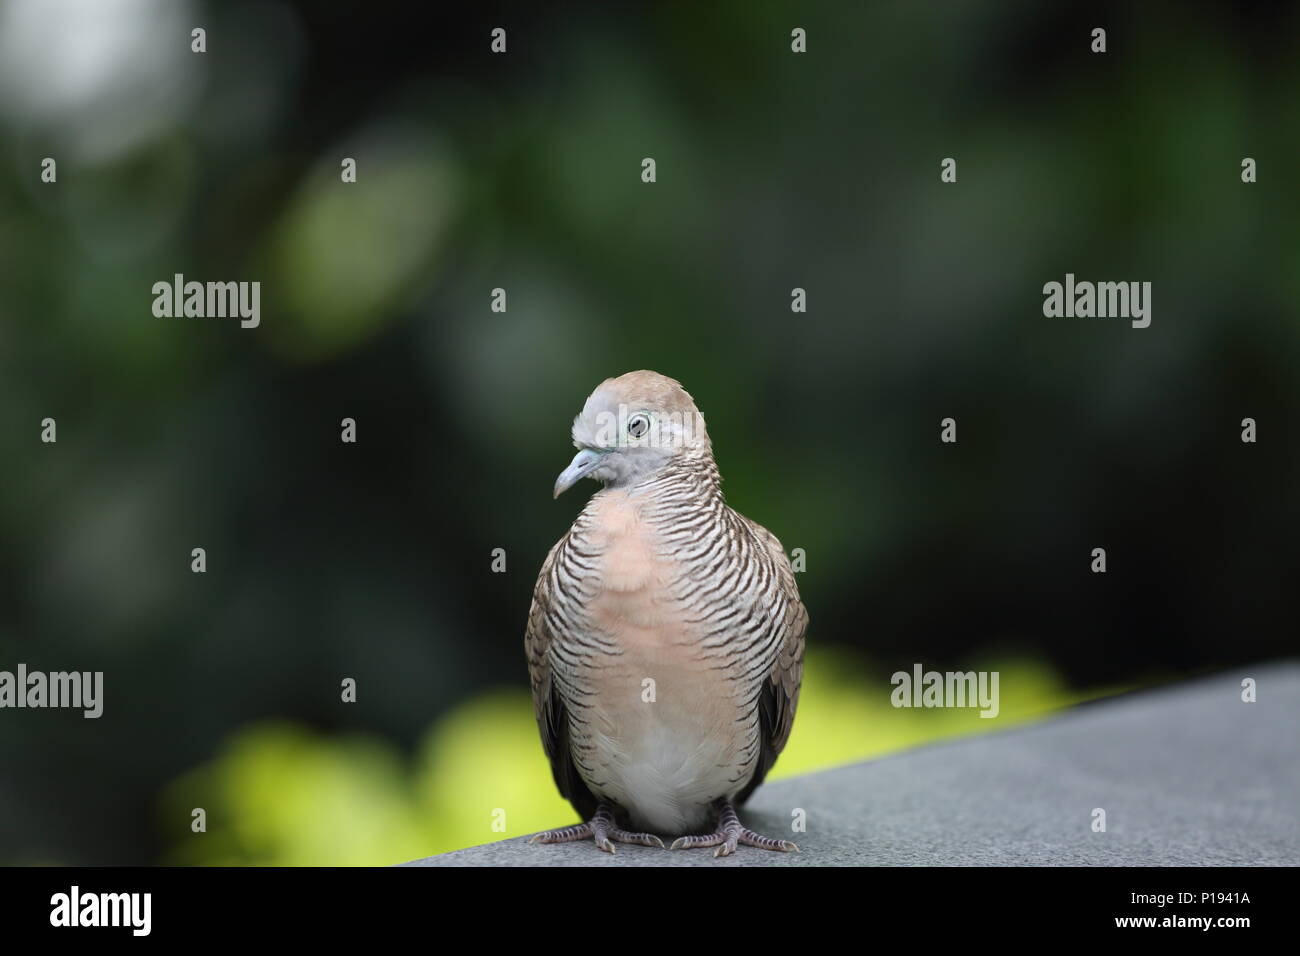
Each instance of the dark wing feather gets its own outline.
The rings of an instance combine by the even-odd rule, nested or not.
[[[548,608],[552,589],[555,585],[552,570],[558,553],[567,543],[567,535],[553,547],[541,569],[535,589],[525,634],[525,645],[534,708],[544,750],[550,762],[554,779],[561,795],[569,800],[583,820],[590,819],[596,812],[597,802],[574,766],[570,747],[568,714],[562,697],[552,679],[550,652],[553,636],[548,620]]]
[[[743,804],[764,779],[789,739],[800,694],[808,614],[800,599],[792,568],[779,540],[760,526],[754,528],[768,544],[769,551],[782,580],[782,586],[789,599],[781,626],[784,634],[774,667],[764,685],[757,704],[759,713],[760,752],[754,775],[737,797],[737,804]]]

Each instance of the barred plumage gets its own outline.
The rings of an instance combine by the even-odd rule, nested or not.
[[[726,506],[702,417],[681,385],[654,372],[635,372],[601,383],[573,425],[578,457],[557,483],[556,494],[586,474],[605,482],[549,554],[538,577],[525,639],[537,719],[558,787],[586,820],[602,806],[613,809],[603,824],[593,818],[598,845],[615,818],[634,827],[671,835],[698,830],[722,804],[741,803],[762,780],[788,739],[798,699],[807,619],[788,559],[775,535]],[[599,419],[617,414],[618,426],[600,434]],[[732,831],[749,843],[756,837],[735,823]]]

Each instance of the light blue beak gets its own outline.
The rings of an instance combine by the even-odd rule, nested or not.
[[[582,449],[575,456],[569,465],[558,477],[554,486],[553,498],[558,498],[562,493],[598,467],[602,461],[605,453],[592,449]]]

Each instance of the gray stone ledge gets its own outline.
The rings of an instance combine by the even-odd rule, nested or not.
[[[748,825],[769,835],[795,838],[802,852],[783,854],[742,847],[732,857],[714,860],[712,850],[670,851],[621,845],[614,856],[598,851],[590,841],[560,845],[531,845],[522,837],[414,861],[407,866],[1082,865],[1300,865],[1300,661],[1245,667],[1197,681],[1084,705],[1030,727],[933,745],[883,758],[764,785],[741,813]],[[1246,675],[1258,680],[1258,702],[1242,703],[1240,681]],[[807,810],[807,833],[790,833],[791,810]],[[1092,833],[1092,810],[1105,808],[1108,832]]]

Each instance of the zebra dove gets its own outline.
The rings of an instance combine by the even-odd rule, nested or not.
[[[604,483],[546,557],[535,588],[525,639],[536,716],[557,787],[587,822],[535,835],[532,842],[553,843],[592,838],[600,849],[614,853],[614,842],[664,847],[660,835],[677,837],[671,848],[716,846],[715,856],[730,855],[739,843],[771,850],[796,850],[794,843],[760,835],[741,825],[735,810],[760,784],[788,740],[799,696],[807,618],[789,562],[777,537],[726,505],[703,418],[680,383],[652,371],[634,371],[599,384],[573,423],[572,436],[578,452],[553,486],[556,497],[586,476]]]

